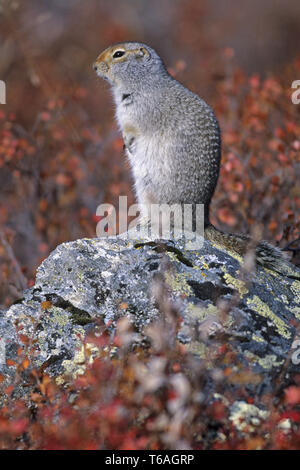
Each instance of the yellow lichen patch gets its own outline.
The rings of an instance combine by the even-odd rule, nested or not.
[[[286,264],[285,268],[285,272],[286,276],[295,277],[299,278],[299,271],[297,271],[294,269],[292,264]],[[294,281],[299,284],[300,286],[300,281]]]
[[[200,254],[198,259],[201,264],[201,266],[197,265],[195,265],[194,264],[193,269],[197,270],[201,270],[206,269],[204,270],[209,270],[209,266],[206,262],[204,256],[200,256]],[[201,275],[204,277],[206,277],[206,274],[202,272],[201,271]]]
[[[252,336],[252,340],[257,342],[264,343],[265,341],[264,339],[254,334]]]
[[[219,321],[219,308],[211,304],[204,306],[199,307],[198,305],[189,304],[186,310],[188,318],[193,322],[197,321],[199,326],[204,321],[208,319],[211,321]],[[232,327],[233,323],[234,323],[232,318],[230,314],[226,317],[226,321],[222,321],[222,326],[228,328]]]
[[[219,311],[217,307],[211,304],[210,304],[206,307],[202,307],[196,306],[192,304],[189,304],[186,310],[187,314],[190,319],[195,320],[201,321],[205,319],[208,315],[213,315],[218,316]]]
[[[282,294],[281,299],[287,306],[289,303],[289,302],[286,296],[287,295],[283,295]],[[274,294],[273,291],[272,293]]]
[[[187,345],[186,344],[187,351],[203,359],[206,358],[206,347],[203,343],[196,341],[192,341],[192,342]],[[212,364],[206,364],[207,368],[212,367]]]
[[[187,282],[186,279],[185,275],[181,273],[176,273],[166,272],[165,275],[165,279],[167,283],[175,293],[181,294],[185,294],[188,296],[194,295],[192,289]]]
[[[247,305],[260,315],[264,317],[269,319],[273,323],[277,330],[280,335],[286,338],[290,338],[291,334],[289,330],[289,326],[271,310],[267,304],[262,301],[257,295],[247,299]]]
[[[261,366],[262,367],[266,369],[270,369],[272,367],[277,367],[283,364],[284,362],[284,360],[275,360],[277,359],[276,355],[268,355],[263,358],[259,358],[258,362]]]
[[[54,306],[53,305],[49,311],[49,314],[52,314],[52,319],[50,315],[49,317],[57,326],[57,327],[61,326],[62,327],[69,324],[70,319],[68,314],[65,313],[64,310],[61,309]]]
[[[300,307],[300,281],[295,281],[291,284],[290,288],[294,296],[294,300],[295,304],[299,304]]]
[[[171,252],[169,252],[167,251],[166,253],[169,258],[172,262],[178,262],[178,258],[175,253]]]
[[[290,312],[294,315],[297,320],[300,320],[300,307],[291,307],[289,308],[288,308]]]
[[[223,252],[225,251],[233,258],[237,260],[241,265],[243,262],[243,257],[241,256],[236,252],[229,249],[228,248],[218,244],[214,242],[210,242],[212,243],[210,244],[219,250]]]
[[[274,271],[265,267],[263,267],[263,270],[264,272],[269,274],[274,277],[278,278],[282,278],[282,275],[281,275]]]
[[[61,375],[56,378],[56,382],[59,384],[64,384],[66,380],[64,379],[71,376],[74,380],[79,375],[83,375],[86,369],[86,364],[92,364],[94,360],[95,356],[99,354],[98,348],[93,344],[87,343],[86,345],[82,344],[75,353],[73,359],[69,360],[64,360],[62,363],[65,373]]]
[[[226,273],[226,269],[223,265],[222,270],[224,273],[224,278],[227,285],[231,286],[237,290],[238,291],[241,298],[249,292],[248,288],[246,286],[245,282],[239,279],[232,276],[227,272]],[[237,277],[239,273],[239,271],[238,270],[237,273]]]
[[[202,267],[207,270],[209,269],[209,268],[208,264],[204,261],[202,261]]]
[[[248,358],[252,361],[259,364],[262,368],[269,370],[275,367],[281,366],[284,362],[284,359],[280,360],[278,360],[276,355],[269,354],[264,357],[260,357],[254,354],[249,351],[245,353]]]

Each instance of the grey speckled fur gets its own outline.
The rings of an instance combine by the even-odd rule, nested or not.
[[[126,42],[111,46],[101,53],[93,66],[100,77],[108,80],[111,86],[116,106],[116,116],[124,141],[134,178],[136,195],[139,203],[145,207],[142,217],[147,217],[148,211],[147,207],[153,204],[205,204],[205,237],[210,240],[233,250],[242,255],[246,253],[249,242],[249,236],[223,233],[211,225],[209,219],[209,206],[218,180],[221,154],[221,139],[219,126],[216,117],[208,104],[169,75],[161,59],[155,51],[147,45],[136,42]],[[266,242],[261,242],[256,249],[256,263],[288,276],[292,268],[279,250]]]
[[[178,203],[190,204],[194,203],[203,204],[208,208],[218,180],[221,151],[220,131],[217,120],[211,108],[198,96],[186,88],[168,74],[161,59],[153,49],[140,43],[125,43],[113,46],[102,53],[97,60],[98,67],[97,71],[100,76],[109,80],[112,85],[113,94],[116,105],[116,117],[123,135],[128,157],[130,161],[134,178],[137,199],[140,204],[163,203],[171,204]],[[118,49],[130,51],[125,60],[119,59],[116,63],[112,56]],[[147,51],[140,58],[138,54],[140,49]],[[105,70],[100,66],[103,61],[106,65]]]

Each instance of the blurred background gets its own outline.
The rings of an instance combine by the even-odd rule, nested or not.
[[[130,170],[123,153],[123,144],[113,119],[113,106],[108,86],[96,77],[92,69],[92,64],[97,55],[111,43],[127,40],[136,40],[147,43],[159,52],[172,74],[212,105],[220,122],[223,135],[223,156],[221,176],[212,207],[212,221],[221,228],[250,234],[254,226],[260,226],[263,237],[289,249],[295,263],[299,265],[300,205],[300,106],[291,102],[291,83],[300,78],[300,4],[299,0],[171,0],[27,0],[0,0],[0,79],[5,81],[7,89],[6,105],[0,105],[0,305],[6,306],[20,297],[24,288],[33,284],[36,267],[60,243],[82,237],[94,237],[98,218],[94,216],[97,206],[104,202],[116,204],[119,194],[129,196],[129,203],[133,203]]]

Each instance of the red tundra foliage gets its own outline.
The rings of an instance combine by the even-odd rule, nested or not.
[[[0,107],[0,303],[4,308],[22,295],[24,288],[33,285],[36,267],[60,243],[78,238],[95,236],[96,208],[102,202],[115,203],[120,195],[129,195],[129,204],[134,202],[128,165],[122,153],[122,141],[113,121],[113,111],[108,90],[93,73],[91,65],[99,52],[113,42],[138,38],[158,48],[170,67],[170,72],[212,104],[220,123],[223,137],[223,150],[220,180],[212,205],[212,222],[223,229],[245,233],[259,230],[262,237],[290,250],[294,262],[300,266],[300,106],[291,102],[291,83],[300,77],[300,54],[296,49],[294,59],[271,73],[246,73],[236,65],[235,51],[216,35],[214,43],[211,23],[207,19],[210,2],[194,0],[182,2],[155,2],[158,12],[156,28],[148,28],[156,10],[143,1],[143,15],[127,4],[128,10],[122,8],[124,1],[109,2],[93,0],[66,5],[45,6],[47,1],[10,2],[2,0],[0,14],[1,48],[1,78],[7,82],[7,105]],[[148,350],[127,345],[119,332],[112,345],[107,334],[87,339],[99,349],[99,355],[90,364],[87,344],[85,370],[82,375],[67,378],[62,385],[42,371],[32,369],[28,354],[32,339],[19,337],[25,349],[18,351],[19,362],[8,364],[17,369],[19,380],[27,373],[31,392],[26,398],[15,398],[15,385],[5,390],[9,398],[0,411],[0,449],[6,449],[279,449],[300,449],[300,377],[280,395],[264,396],[259,399],[267,414],[257,427],[245,422],[242,431],[230,420],[230,405],[240,399],[254,406],[259,398],[249,395],[244,383],[254,378],[241,371],[234,396],[226,391],[226,383],[232,379],[232,371],[224,366],[227,357],[235,353],[227,345],[211,351],[216,389],[224,393],[224,399],[205,393],[209,372],[205,367],[193,375],[193,357],[170,335],[167,325],[154,325],[149,337],[164,331],[165,339],[161,349],[156,349],[154,340]],[[224,23],[223,34],[229,25]]]

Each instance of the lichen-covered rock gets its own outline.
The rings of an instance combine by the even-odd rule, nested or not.
[[[87,331],[94,327],[95,319],[101,317],[113,330],[116,320],[127,314],[139,332],[161,314],[157,309],[151,286],[154,278],[163,277],[173,299],[184,320],[178,338],[199,358],[207,361],[205,355],[207,340],[221,334],[222,340],[229,342],[238,353],[240,362],[261,374],[262,380],[256,387],[264,388],[270,386],[275,377],[284,370],[285,379],[299,369],[298,361],[293,361],[293,345],[297,345],[296,326],[300,319],[300,281],[283,277],[273,272],[258,268],[255,274],[243,273],[239,257],[233,253],[225,252],[205,241],[202,249],[191,251],[185,250],[182,241],[138,243],[118,238],[114,239],[83,239],[59,245],[37,270],[35,286],[25,292],[23,299],[0,316],[0,333],[5,349],[6,358],[14,359],[18,346],[17,328],[22,334],[35,339],[35,366],[44,367],[54,376],[61,376],[67,372],[80,370],[80,345]],[[13,375],[13,366],[1,361],[0,371],[9,384]],[[226,316],[223,311],[229,301],[230,307]]]

